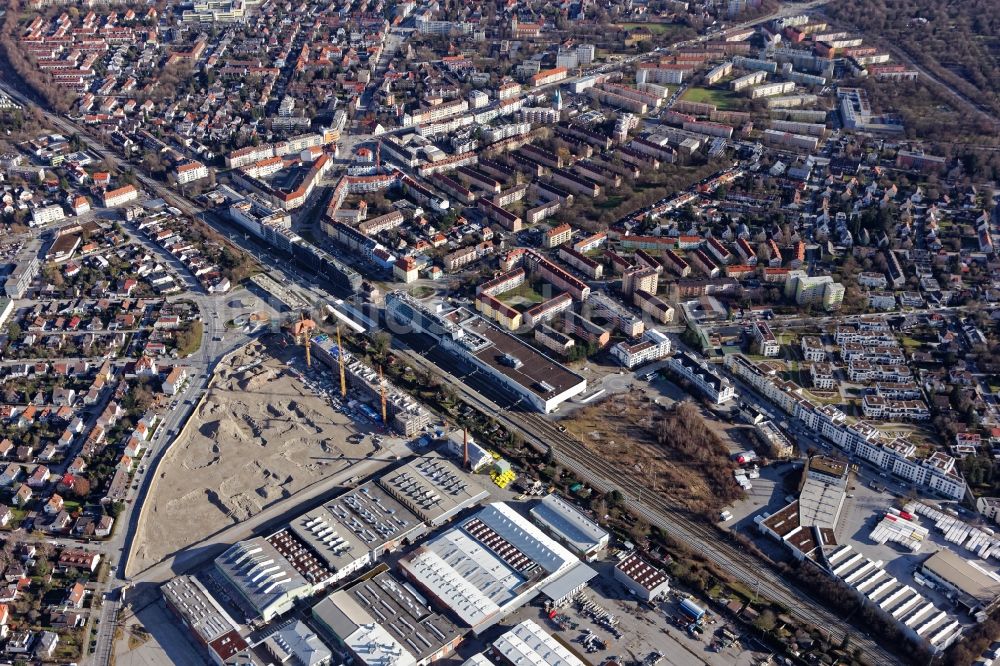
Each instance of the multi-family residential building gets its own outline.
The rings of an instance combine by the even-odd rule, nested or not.
[[[794,445],[790,439],[770,420],[764,420],[754,425],[756,434],[765,444],[768,448],[769,455],[773,458],[783,459],[793,457],[795,452]]]
[[[598,348],[603,348],[609,343],[611,332],[598,325],[586,318],[572,311],[567,311],[564,318],[564,329],[567,334],[577,336],[589,344],[593,344]]]
[[[209,173],[207,167],[202,163],[198,161],[189,161],[177,166],[175,173],[176,180],[178,184],[182,185],[196,181],[208,177]]]
[[[65,211],[61,205],[55,204],[33,208],[31,212],[31,226],[40,226],[65,219]]]
[[[801,350],[805,360],[811,362],[820,362],[826,360],[826,353],[825,346],[819,338],[814,336],[802,336],[800,343]]]
[[[642,290],[635,290],[633,293],[633,304],[638,307],[641,311],[651,316],[653,320],[661,324],[670,324],[674,319],[675,309],[665,301],[658,297],[652,294]]]
[[[122,187],[112,190],[105,191],[102,196],[102,206],[109,208],[121,206],[137,199],[139,195],[139,190],[133,185],[129,184]]]
[[[862,407],[864,415],[868,418],[875,418],[895,421],[899,420],[908,421],[921,421],[929,419],[931,415],[927,404],[922,400],[900,400],[892,399],[879,395],[866,394],[862,400]]]
[[[810,376],[813,387],[823,390],[829,390],[834,388],[836,384],[832,365],[824,362],[819,362],[810,365]]]
[[[878,292],[870,292],[867,294],[868,306],[876,310],[885,311],[894,310],[897,304],[895,295],[891,292],[882,291]]]
[[[857,280],[859,286],[869,288],[881,290],[885,289],[888,284],[885,274],[880,272],[863,272],[858,275]]]
[[[942,452],[936,452],[926,459],[915,459],[917,449],[914,444],[899,438],[892,439],[867,422],[849,422],[844,413],[832,406],[816,404],[804,397],[797,385],[777,378],[773,371],[767,373],[741,354],[730,354],[725,357],[725,367],[754,388],[763,396],[792,417],[798,419],[807,427],[846,451],[872,463],[910,482],[929,489],[951,499],[961,499],[966,493],[966,483],[956,468],[954,458]],[[901,410],[908,418],[920,417],[920,405],[910,405]],[[871,403],[875,409],[877,401]]]
[[[644,268],[640,266],[627,269],[623,272],[621,285],[622,293],[627,296],[632,295],[638,291],[642,291],[651,294],[655,294],[658,288],[659,272],[652,268]]]
[[[688,381],[715,404],[722,404],[736,397],[736,392],[732,382],[688,352],[679,350],[668,360],[668,367],[680,377]]]
[[[610,351],[612,356],[626,368],[631,369],[652,361],[659,360],[669,355],[671,351],[671,344],[669,338],[654,329],[648,329],[643,335],[642,339],[638,342],[632,343],[624,341],[613,346]]]
[[[546,248],[553,248],[569,241],[572,236],[572,228],[569,224],[563,223],[549,229],[543,233],[543,243]]]
[[[568,69],[565,67],[556,67],[551,69],[539,71],[538,73],[531,76],[529,81],[532,87],[537,88],[566,79],[568,75]]]
[[[496,322],[507,330],[516,330],[522,326],[522,316],[520,312],[514,308],[504,303],[493,295],[483,292],[478,295],[475,300],[475,307],[483,316]]]
[[[780,346],[777,339],[766,322],[762,321],[755,321],[751,329],[754,339],[756,348],[761,356],[768,357],[777,357],[780,351]]]
[[[568,355],[575,345],[574,340],[569,336],[545,324],[540,324],[534,330],[534,340],[550,350],[564,356]]]

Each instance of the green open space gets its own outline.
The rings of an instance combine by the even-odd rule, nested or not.
[[[702,87],[691,87],[686,90],[680,99],[692,102],[713,104],[720,110],[737,110],[742,108],[745,100],[737,92],[726,89],[714,87],[710,88]]]
[[[606,197],[606,200],[598,204],[597,203],[597,207],[603,209],[610,209],[614,208],[622,203],[626,198],[622,195],[611,195]]]
[[[541,286],[541,282],[535,285],[529,282],[524,282],[523,284],[511,290],[500,295],[501,300],[510,304],[519,305],[527,304],[528,307],[541,302],[545,300],[543,295],[536,289]]]
[[[617,25],[619,28],[630,32],[639,28],[645,28],[655,35],[661,35],[676,32],[683,28],[677,24],[657,23],[622,23]]]
[[[203,323],[198,320],[192,321],[191,328],[182,331],[177,334],[176,340],[178,356],[183,358],[192,354],[200,348],[204,330]]]

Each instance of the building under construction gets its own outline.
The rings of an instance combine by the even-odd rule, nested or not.
[[[312,356],[338,373],[343,369],[347,386],[356,400],[376,408],[369,413],[377,418],[384,417],[386,425],[401,434],[410,437],[417,435],[423,427],[430,424],[430,414],[411,397],[380,376],[380,372],[371,368],[352,356],[349,352],[344,352],[342,367],[341,365],[340,348],[335,340],[323,334],[312,338],[311,343]]]

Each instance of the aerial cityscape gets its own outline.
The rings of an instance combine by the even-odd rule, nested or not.
[[[516,0],[476,3],[447,0],[3,0],[0,20],[0,664],[87,666],[584,666],[1000,664],[1000,256],[1000,17],[993,2],[910,0]]]

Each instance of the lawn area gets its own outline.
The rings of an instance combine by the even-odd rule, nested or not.
[[[631,31],[640,28],[645,28],[655,35],[663,35],[679,31],[683,27],[675,24],[655,23],[620,23],[617,27],[626,31]]]
[[[902,343],[905,348],[910,349],[916,348],[920,347],[922,343],[909,336],[907,336],[902,339]]]
[[[620,204],[624,201],[625,197],[621,195],[613,195],[607,197],[606,201],[605,201],[596,207],[603,209],[610,209],[614,208]]]
[[[198,350],[201,345],[203,334],[203,322],[196,320],[192,322],[190,329],[179,332],[176,338],[178,357],[186,357]]]
[[[720,110],[737,110],[742,108],[744,104],[744,99],[737,92],[720,88],[691,87],[682,94],[681,99],[697,103],[705,103],[714,104]]]
[[[544,296],[535,289],[532,284],[526,282],[521,285],[501,295],[503,301],[512,301],[520,303],[538,304],[544,300]]]

